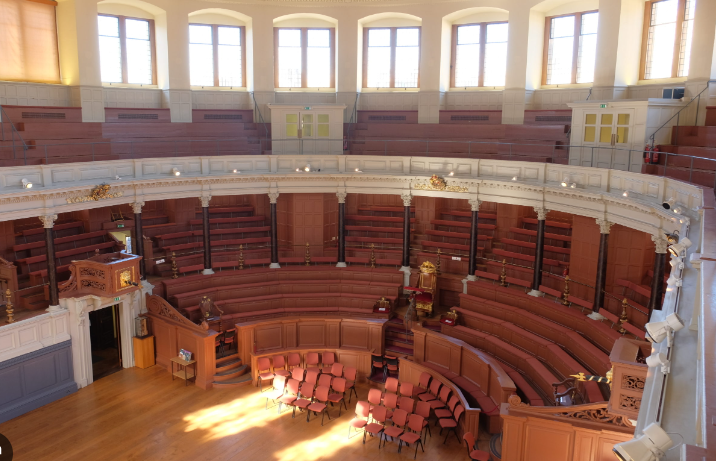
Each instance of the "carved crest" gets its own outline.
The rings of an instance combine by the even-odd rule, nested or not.
[[[414,184],[413,189],[426,190],[438,191],[459,192],[468,192],[468,188],[460,186],[454,186],[448,185],[445,179],[434,174],[433,174],[429,180],[428,184]]]
[[[114,193],[110,193],[111,186],[107,184],[101,184],[90,191],[90,195],[67,198],[66,200],[68,204],[75,203],[79,203],[91,201],[97,201],[105,199],[115,198],[124,196],[122,191],[118,191]]]

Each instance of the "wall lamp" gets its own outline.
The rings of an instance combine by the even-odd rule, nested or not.
[[[177,168],[172,168],[171,173],[175,176],[180,176],[181,174],[180,170]]]
[[[22,182],[22,187],[25,189],[29,189],[33,187],[33,183],[28,180],[24,178],[20,181]]]

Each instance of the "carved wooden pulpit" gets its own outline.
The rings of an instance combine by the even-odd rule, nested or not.
[[[139,290],[139,262],[142,257],[122,252],[116,253],[98,254],[86,260],[74,261],[69,268],[71,274],[68,280],[59,284],[60,297],[65,298],[77,297],[89,294],[106,297],[115,297]]]
[[[608,405],[608,411],[613,414],[625,416],[630,419],[636,420],[639,412],[648,368],[644,359],[651,354],[651,344],[645,341],[638,340],[621,337],[614,344],[610,357],[613,369],[611,396]]]

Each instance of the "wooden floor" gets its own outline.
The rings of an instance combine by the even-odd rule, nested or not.
[[[276,407],[266,411],[259,389],[251,386],[205,391],[193,386],[185,387],[182,380],[172,381],[169,372],[157,366],[148,369],[130,368],[106,377],[72,395],[0,425],[0,433],[8,437],[14,447],[15,461],[68,460],[114,461],[119,460],[246,460],[410,460],[415,450],[404,448],[402,455],[397,453],[397,444],[389,443],[379,450],[377,438],[369,438],[363,446],[361,433],[347,439],[348,423],[353,416],[356,401],[355,396],[341,417],[320,425],[320,419],[306,423],[304,416],[292,419],[289,411],[278,416]],[[446,445],[433,426],[433,438],[428,437],[424,453],[418,452],[418,460],[468,460],[466,448],[451,435]],[[367,399],[369,384],[358,384],[358,394],[361,399]],[[488,450],[487,435],[480,435],[479,449]],[[330,408],[331,415],[337,415],[337,408]]]

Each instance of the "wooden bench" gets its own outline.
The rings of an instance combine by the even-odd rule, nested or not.
[[[573,237],[564,235],[549,233],[545,233],[544,239],[557,240],[567,242],[571,242]],[[534,230],[524,229],[515,227],[511,227],[510,232],[521,235],[527,235],[536,237],[538,231]]]
[[[386,222],[403,223],[405,218],[401,217],[376,216],[356,215],[346,215],[345,219],[349,221],[368,222]],[[415,218],[411,218],[410,221],[411,223],[415,223]]]

